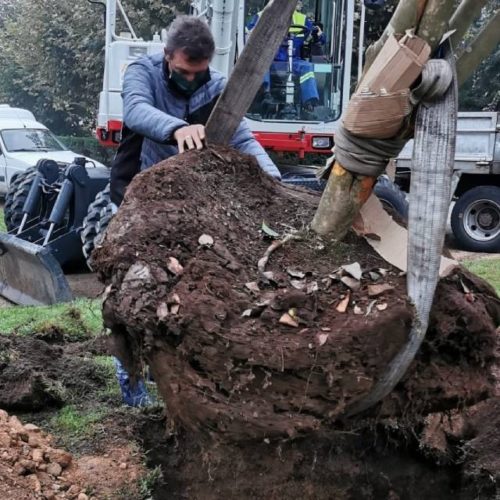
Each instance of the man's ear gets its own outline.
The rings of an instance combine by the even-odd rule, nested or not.
[[[168,61],[166,62],[170,62],[170,56],[167,51],[166,46],[164,49],[164,53],[165,59]]]

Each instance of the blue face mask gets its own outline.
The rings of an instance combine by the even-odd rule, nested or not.
[[[210,80],[210,74],[208,68],[207,70],[197,73],[192,81],[187,80],[182,74],[173,70],[170,71],[169,80],[169,84],[178,92],[187,97],[189,97],[206,83]]]

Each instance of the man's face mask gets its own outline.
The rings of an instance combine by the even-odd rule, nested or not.
[[[188,97],[189,97],[201,87],[208,82],[210,78],[208,69],[196,73],[193,79],[189,80],[182,74],[178,72],[171,68],[169,78],[169,83],[180,93]]]

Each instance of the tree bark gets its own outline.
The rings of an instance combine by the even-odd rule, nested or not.
[[[456,30],[452,37],[453,48],[456,50],[469,28],[472,22],[479,17],[480,14],[483,7],[487,4],[488,0],[462,0],[460,4],[451,18],[450,23],[450,29]]]
[[[427,41],[433,52],[439,45],[443,36],[449,29],[449,25],[454,9],[454,0],[428,0],[425,10],[417,30],[417,35]]]
[[[367,50],[364,71],[368,69],[391,34],[403,34],[410,29],[416,29],[422,16],[428,0],[400,0],[394,13],[390,21],[379,40],[370,46]]]
[[[458,84],[461,85],[467,80],[486,57],[500,44],[500,9],[498,9],[487,24],[470,44],[457,61],[457,66]]]
[[[372,177],[357,175],[350,172],[345,169],[337,161],[335,163],[320,203],[321,210],[317,210],[310,227],[317,233],[321,235],[331,234],[337,235],[341,238],[346,234],[359,211],[371,194],[376,178]]]
[[[288,0],[272,0],[265,8],[260,17],[259,21],[253,30],[247,43],[235,66],[228,83],[211,114],[207,123],[206,130],[207,138],[209,143],[228,144],[236,131],[263,81],[265,73],[269,70],[279,45],[287,34],[296,3]]]

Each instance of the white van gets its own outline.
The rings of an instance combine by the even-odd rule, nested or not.
[[[83,156],[69,150],[42,124],[38,122],[30,111],[23,109],[10,107],[9,105],[0,105],[0,196],[6,195],[12,176],[33,166],[41,159],[51,159],[61,164],[70,164],[78,156]],[[104,167],[104,165],[94,160],[87,158],[97,166]]]

